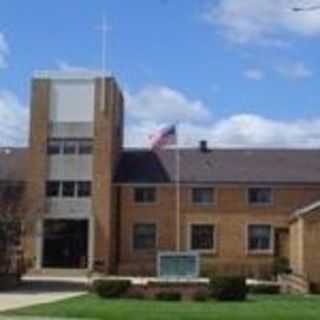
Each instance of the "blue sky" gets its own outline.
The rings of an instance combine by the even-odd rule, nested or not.
[[[34,70],[60,69],[67,71],[76,71],[84,69],[96,69],[100,68],[101,34],[98,29],[104,12],[109,24],[107,57],[108,69],[112,70],[125,92],[127,111],[127,145],[143,145],[147,143],[146,137],[160,126],[177,120],[181,122],[181,142],[193,144],[201,138],[207,138],[212,145],[227,146],[320,146],[320,119],[319,115],[320,97],[319,89],[320,25],[320,11],[295,13],[290,9],[296,5],[305,6],[319,4],[319,0],[141,0],[50,1],[30,0],[24,7],[19,0],[2,0],[0,4],[0,145],[22,144],[26,142],[30,81]]]

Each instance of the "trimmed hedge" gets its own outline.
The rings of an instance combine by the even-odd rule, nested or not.
[[[192,297],[192,300],[198,302],[203,302],[208,300],[209,298],[209,296],[207,292],[198,290],[198,291],[195,292]]]
[[[156,300],[163,301],[180,301],[182,298],[182,296],[180,292],[163,291],[158,293],[155,296]]]
[[[254,285],[250,285],[249,288],[249,293],[254,294],[280,294],[280,286],[276,284],[258,284]]]
[[[224,301],[242,301],[246,300],[248,289],[245,277],[237,277],[213,277],[210,281],[209,287],[210,295],[217,300]]]
[[[127,292],[131,285],[131,281],[127,280],[106,280],[100,279],[102,280],[95,280],[93,283],[92,288],[93,286],[93,291],[99,296],[105,298],[119,298],[125,296]]]

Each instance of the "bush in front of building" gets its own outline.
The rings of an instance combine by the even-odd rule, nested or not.
[[[221,301],[242,301],[246,300],[247,295],[248,291],[248,288],[246,284],[246,278],[238,276],[227,276],[225,277],[214,277],[210,279],[209,290],[211,296],[215,299]]]
[[[192,300],[196,302],[204,302],[208,300],[209,298],[208,292],[203,290],[199,290],[195,292],[194,292],[192,296]]]
[[[280,294],[280,285],[278,284],[271,284],[261,283],[263,284],[259,284],[249,285],[248,289],[250,294]]]
[[[278,257],[280,258],[275,258],[273,264],[272,269],[273,273],[275,276],[283,274],[288,274],[292,271],[290,267],[289,259],[285,257]]]
[[[108,280],[100,279],[94,281],[92,287],[94,292],[99,296],[103,298],[119,298],[124,297],[127,293],[131,285],[131,281],[127,280]]]
[[[181,301],[182,297],[181,293],[180,292],[170,291],[161,291],[155,295],[156,300],[163,301]]]

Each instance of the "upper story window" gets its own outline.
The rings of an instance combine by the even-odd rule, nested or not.
[[[145,204],[152,203],[156,202],[156,188],[154,187],[138,187],[134,189],[134,199],[136,203],[140,203]]]
[[[191,237],[190,241],[191,245],[191,250],[207,251],[211,251],[215,249],[215,226],[211,224],[192,224],[190,228],[191,228]]]
[[[63,197],[74,197],[75,195],[75,182],[73,181],[64,181],[62,184],[62,193]]]
[[[77,148],[77,142],[74,140],[64,140],[63,143],[63,154],[67,155],[71,155],[76,154]]]
[[[271,204],[272,204],[272,190],[271,188],[263,187],[255,187],[253,188],[249,188],[248,193],[248,200],[250,204],[264,205]]]
[[[273,230],[271,225],[266,225],[262,224],[260,225],[249,225],[248,228],[248,250],[251,251],[272,251],[273,241],[272,237],[273,231],[271,230]]]
[[[91,195],[91,182],[89,181],[80,181],[82,182],[78,182],[77,188],[78,196],[79,197],[90,197]]]
[[[134,227],[133,242],[133,246],[135,250],[152,250],[156,249],[156,225],[154,224],[135,224]]]
[[[47,152],[49,155],[53,155],[60,154],[61,150],[61,144],[59,140],[55,139],[50,139],[48,142],[47,148]]]
[[[61,183],[58,181],[48,181],[46,185],[46,193],[47,197],[59,197],[60,193],[60,189]]]
[[[81,155],[92,154],[93,146],[93,144],[92,139],[49,139],[48,141],[47,152],[50,155],[56,155],[60,154],[69,155],[74,155],[79,154]]]
[[[47,181],[46,188],[46,193],[47,197],[51,198],[56,197],[65,197],[69,198],[78,197],[80,198],[91,197],[91,182],[89,181],[81,181],[77,182],[73,181]]]
[[[201,187],[197,187],[192,189],[192,200],[193,204],[205,205],[214,203],[214,190],[213,188]]]
[[[92,154],[93,145],[92,144],[92,140],[88,140],[90,139],[86,140],[80,140],[79,143],[79,154]]]

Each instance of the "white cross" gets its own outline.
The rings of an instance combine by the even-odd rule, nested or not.
[[[101,62],[102,74],[105,75],[106,69],[106,64],[107,38],[107,34],[111,29],[111,28],[108,24],[105,16],[103,16],[102,21],[102,25],[98,28],[101,33]]]

